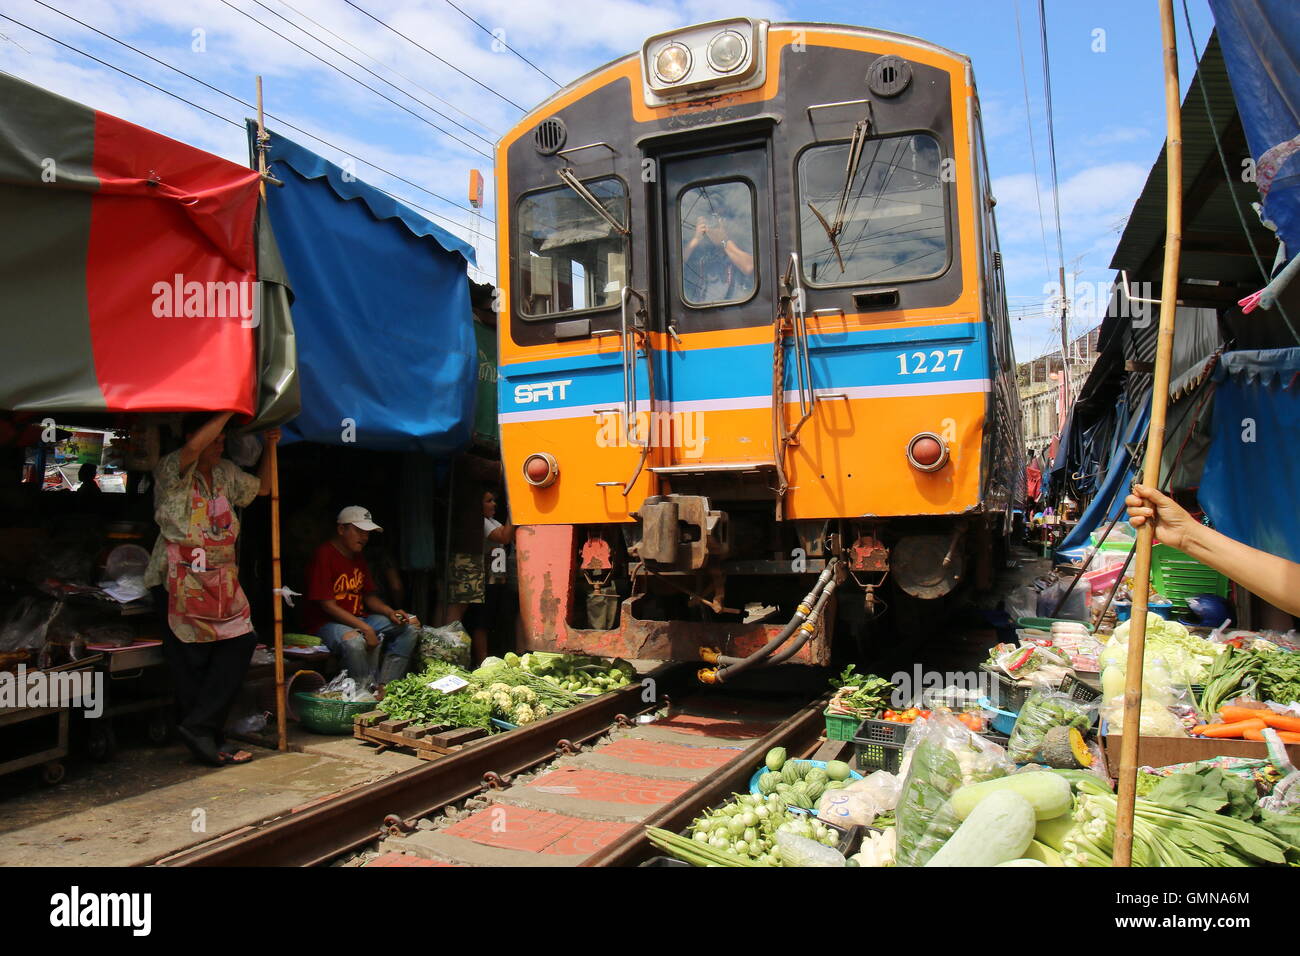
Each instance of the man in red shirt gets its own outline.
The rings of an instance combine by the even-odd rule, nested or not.
[[[350,506],[338,513],[336,535],[315,549],[309,567],[304,617],[307,629],[321,638],[328,648],[341,658],[348,673],[363,690],[375,684],[380,695],[385,684],[406,674],[420,621],[412,614],[391,608],[381,600],[362,554],[372,531],[382,531],[365,508]],[[391,632],[380,637],[386,627]]]

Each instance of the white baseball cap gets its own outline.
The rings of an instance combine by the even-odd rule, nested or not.
[[[342,509],[337,516],[337,524],[351,524],[365,531],[382,531],[383,529],[373,522],[371,512],[359,506],[349,506]]]

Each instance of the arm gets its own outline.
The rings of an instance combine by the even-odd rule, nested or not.
[[[506,545],[513,543],[517,527],[510,523],[506,523],[495,529],[491,533],[486,536],[489,542]]]
[[[387,605],[379,596],[377,592],[372,592],[364,596],[363,602],[367,610],[386,616],[395,624],[408,624],[414,627],[419,627],[419,621],[417,617],[402,610],[396,610]]]
[[[754,270],[754,262],[753,255],[745,252],[738,247],[735,242],[727,239],[722,247],[731,262],[746,275],[752,275]]]
[[[216,439],[234,413],[233,410],[216,414],[210,419],[189,438],[180,450],[179,467],[180,472],[184,472],[196,462],[201,452]]]
[[[1157,490],[1136,484],[1126,500],[1131,523],[1138,528],[1151,519],[1159,541],[1176,548],[1227,576],[1264,600],[1290,614],[1300,615],[1300,565],[1241,543],[1197,522],[1173,500]]]
[[[373,628],[363,619],[351,614],[345,610],[333,599],[323,599],[318,602],[325,614],[333,620],[358,630],[365,639],[368,645],[374,647],[378,642],[378,638]]]

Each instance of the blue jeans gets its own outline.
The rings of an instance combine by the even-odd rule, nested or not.
[[[374,648],[367,647],[365,639],[355,628],[340,622],[331,621],[322,625],[317,634],[333,654],[339,656],[348,673],[362,690],[374,683],[385,684],[405,675],[414,649],[417,634],[408,626],[382,640],[380,645]],[[370,614],[362,618],[377,632],[391,625],[391,621],[382,614]]]

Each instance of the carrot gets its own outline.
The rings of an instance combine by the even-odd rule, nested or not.
[[[1278,735],[1282,742],[1288,744],[1300,744],[1300,733],[1283,731],[1278,731]],[[1263,741],[1265,737],[1262,729],[1248,729],[1243,732],[1244,739],[1250,740]]]
[[[1241,738],[1245,730],[1252,729],[1262,730],[1266,725],[1262,718],[1228,723],[1207,724],[1197,728],[1200,736],[1214,738]]]
[[[1266,714],[1272,713],[1266,705],[1260,704],[1258,708],[1253,708],[1234,705],[1224,705],[1219,712],[1219,716],[1224,723],[1231,723],[1254,719],[1264,719]]]
[[[1275,713],[1271,711],[1258,715],[1259,719],[1263,719],[1268,726],[1278,730],[1294,733],[1300,733],[1300,718],[1288,715]]]

